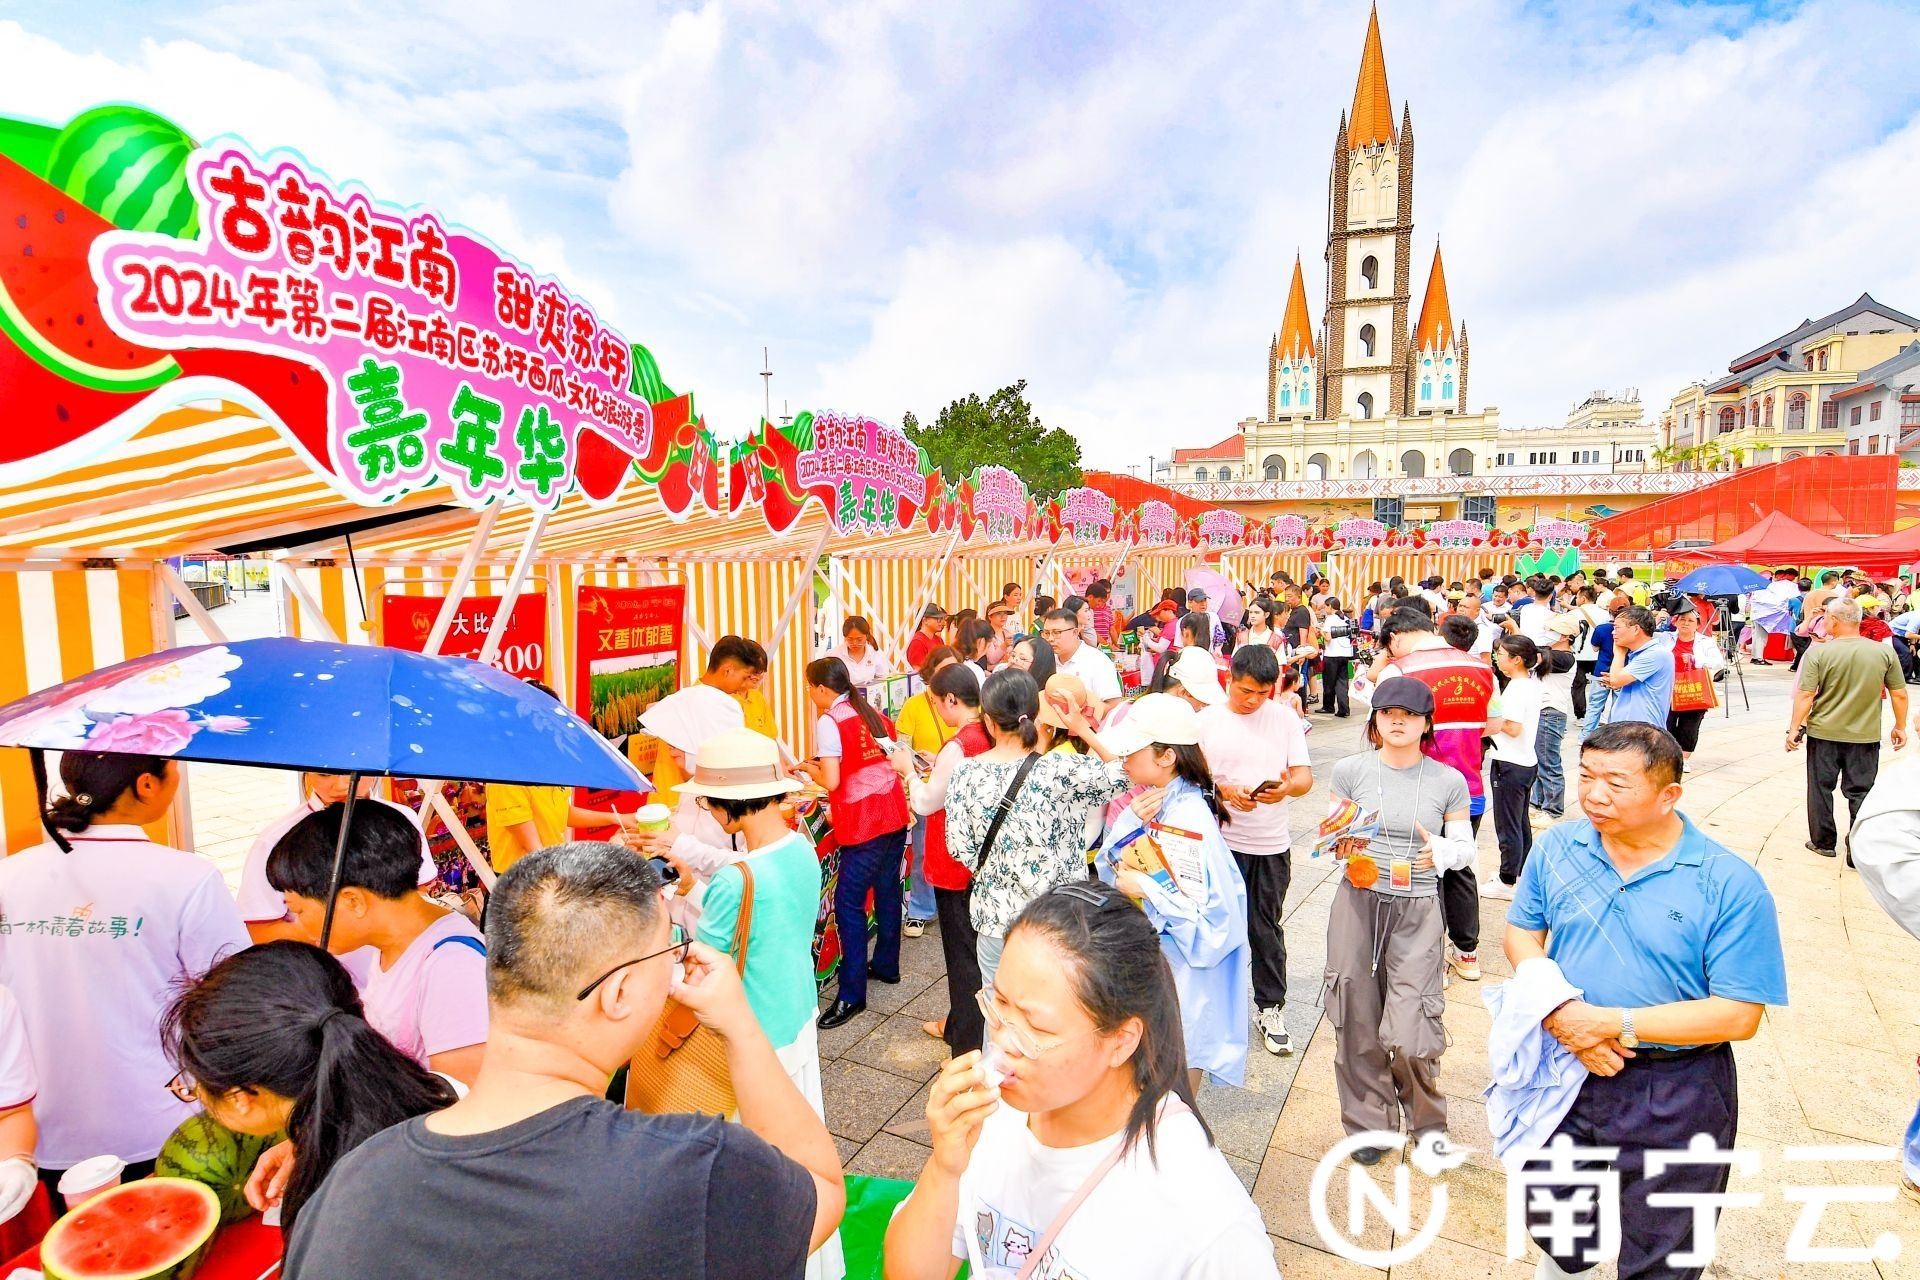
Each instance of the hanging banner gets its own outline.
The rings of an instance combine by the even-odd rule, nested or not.
[[[684,584],[635,588],[583,586],[578,589],[577,606],[574,709],[607,738],[630,737],[628,756],[643,773],[652,772],[656,743],[640,730],[640,717],[647,708],[679,687],[681,642],[686,596]]]
[[[1334,542],[1343,547],[1370,547],[1382,545],[1387,541],[1389,530],[1380,522],[1370,518],[1350,518],[1339,522],[1332,531]]]
[[[519,679],[546,679],[549,619],[544,594],[529,592],[518,596],[508,616],[506,629],[492,665]],[[387,646],[421,653],[444,603],[446,597],[387,594],[382,597],[380,641]],[[449,656],[478,658],[501,603],[498,597],[466,597],[458,605],[438,651]]]
[[[652,407],[632,391],[631,344],[557,283],[428,212],[376,200],[356,185],[337,186],[293,153],[276,151],[264,159],[232,143],[195,151],[185,167],[200,230],[192,241],[152,232],[110,231],[93,240],[89,260],[108,324],[127,339],[161,349],[215,348],[291,356],[319,372],[328,403],[326,461],[340,490],[372,506],[439,482],[467,506],[508,498],[552,510],[584,471],[612,479],[612,487],[651,446]]]
[[[868,417],[827,412],[811,417],[811,443],[797,452],[794,475],[800,487],[821,498],[835,527],[844,532],[883,534],[909,529],[925,496],[927,464],[924,452],[898,430]]]
[[[1557,519],[1538,520],[1529,531],[1529,543],[1557,549],[1580,546],[1586,543],[1590,530],[1586,524]]]

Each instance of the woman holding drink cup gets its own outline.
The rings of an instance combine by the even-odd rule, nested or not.
[[[1336,1032],[1336,1085],[1346,1134],[1402,1129],[1413,1138],[1446,1128],[1446,1104],[1437,1081],[1437,1065],[1445,1043],[1442,984],[1445,936],[1437,885],[1441,872],[1471,865],[1476,851],[1468,820],[1469,796],[1461,773],[1423,754],[1433,735],[1434,700],[1426,685],[1407,676],[1383,680],[1375,691],[1365,736],[1373,751],[1347,757],[1334,767],[1330,786],[1336,813],[1344,809],[1353,818],[1334,848],[1347,873],[1337,891],[1328,924],[1325,1005]],[[1353,1153],[1357,1162],[1371,1165],[1383,1152],[1369,1146]]]

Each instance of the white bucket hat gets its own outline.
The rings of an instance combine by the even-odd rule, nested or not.
[[[640,717],[641,728],[674,749],[690,755],[697,751],[707,739],[722,731],[744,727],[744,712],[739,702],[730,695],[708,685],[698,684],[668,695],[648,707]]]
[[[724,730],[708,738],[698,749],[690,780],[679,785],[678,793],[726,799],[750,799],[784,794],[801,788],[804,784],[786,776],[781,766],[778,744],[769,737],[743,727]]]
[[[1151,745],[1197,745],[1201,739],[1198,712],[1184,700],[1171,694],[1147,694],[1131,704],[1125,717],[1114,727],[1101,735],[1103,745],[1117,757],[1124,757]]]
[[[1224,703],[1227,696],[1220,683],[1217,664],[1209,652],[1197,646],[1188,646],[1183,648],[1170,669],[1170,677],[1175,680],[1189,693],[1204,704],[1211,706]]]

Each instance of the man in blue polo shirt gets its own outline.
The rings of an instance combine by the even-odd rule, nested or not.
[[[1651,611],[1635,604],[1615,613],[1612,623],[1614,645],[1624,656],[1624,663],[1618,656],[1600,681],[1611,691],[1600,721],[1603,725],[1636,721],[1664,727],[1671,709],[1675,667],[1671,651],[1655,643],[1656,622]]]
[[[1620,1230],[1619,1277],[1698,1276],[1702,1269],[1669,1268],[1667,1255],[1692,1247],[1692,1209],[1650,1206],[1650,1193],[1723,1192],[1730,1167],[1725,1164],[1674,1164],[1655,1177],[1644,1177],[1645,1152],[1681,1150],[1700,1132],[1724,1149],[1733,1147],[1738,1123],[1735,1064],[1730,1042],[1752,1038],[1766,1006],[1787,1004],[1785,969],[1774,900],[1757,870],[1680,815],[1682,752],[1670,734],[1648,723],[1607,724],[1586,739],[1580,755],[1580,799],[1587,821],[1564,821],[1537,837],[1508,914],[1505,950],[1513,965],[1545,954],[1585,996],[1556,1008],[1541,1024],[1591,1071],[1556,1130],[1581,1147],[1618,1147]],[[1542,1276],[1576,1275],[1593,1265],[1596,1234],[1542,1264]],[[1553,1198],[1565,1201],[1574,1189],[1552,1188]],[[1591,1206],[1580,1221],[1595,1223]]]

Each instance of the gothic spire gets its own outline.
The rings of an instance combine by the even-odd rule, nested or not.
[[[1283,323],[1274,348],[1277,355],[1314,357],[1315,350],[1306,298],[1300,257],[1296,253],[1296,261],[1284,314]]]
[[[1391,145],[1396,139],[1376,5],[1371,12],[1348,127],[1348,149],[1353,150],[1372,144]]]
[[[1435,254],[1415,334],[1415,349],[1423,351],[1447,346],[1451,342],[1453,329],[1440,248],[1436,242]]]

